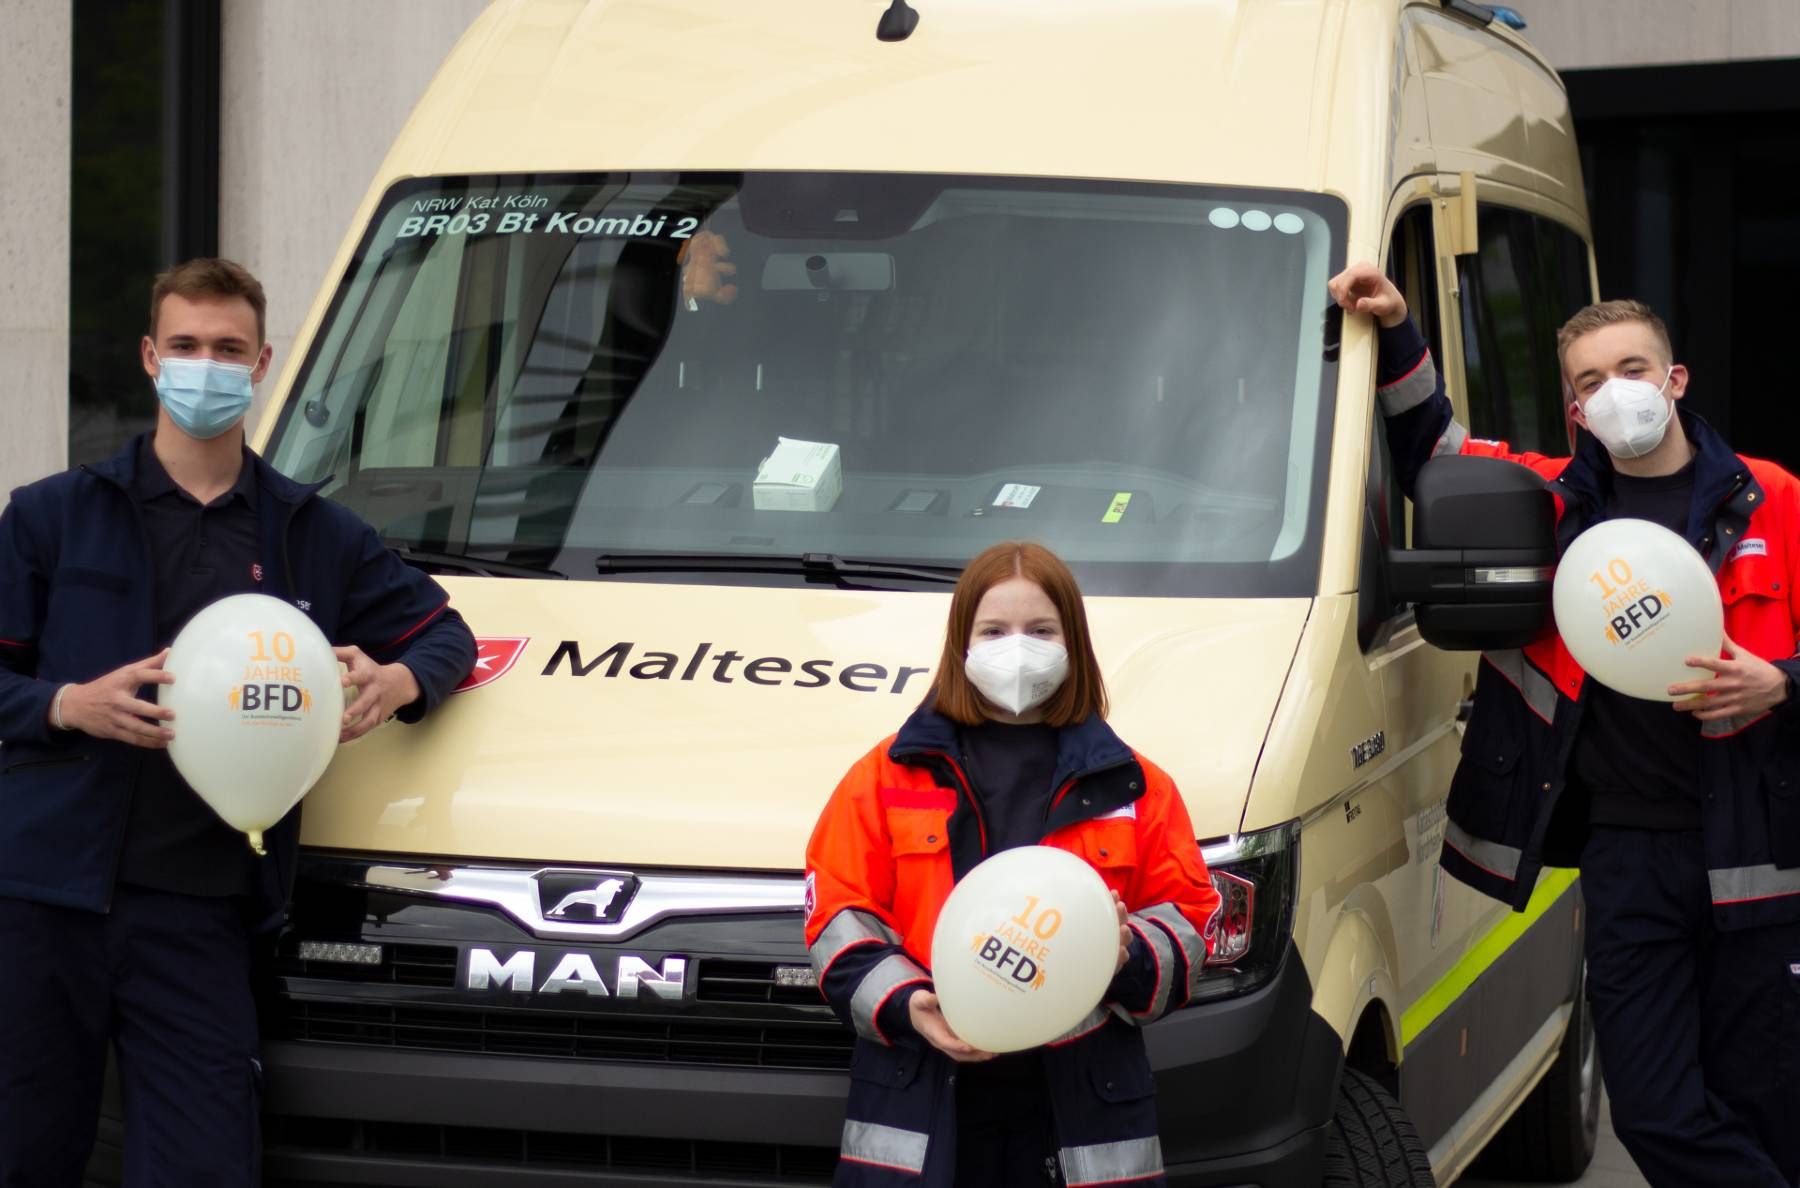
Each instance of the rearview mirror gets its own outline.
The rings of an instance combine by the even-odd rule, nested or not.
[[[893,255],[881,252],[835,251],[820,252],[776,252],[767,257],[762,276],[762,288],[771,291],[881,292],[893,289],[895,272]]]
[[[1389,553],[1389,576],[1393,597],[1415,603],[1419,635],[1434,645],[1449,650],[1488,650],[1521,647],[1552,629],[1551,594],[1557,556],[1555,503],[1541,476],[1519,464],[1496,458],[1449,455],[1431,460],[1420,470],[1413,495],[1413,548]]]

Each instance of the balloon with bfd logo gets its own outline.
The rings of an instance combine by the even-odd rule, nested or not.
[[[1098,873],[1078,856],[1052,847],[1031,846],[1006,850],[981,862],[956,884],[940,912],[932,940],[932,975],[942,1011],[951,1028],[965,1041],[989,1052],[1011,1052],[1039,1046],[1065,1035],[1098,1005],[1114,975],[1119,947],[1118,921],[1111,893]]]
[[[320,778],[335,752],[345,703],[339,665],[328,640],[308,616],[284,601],[260,593],[228,596],[202,609],[178,632],[164,666],[177,679],[158,688],[158,702],[177,711],[169,751],[176,768],[197,794],[231,827],[247,834],[256,853],[263,854],[262,833],[280,820]]]
[[[1560,560],[1552,590],[1556,627],[1572,656],[1590,676],[1618,692],[1644,700],[1675,701],[1666,691],[1669,684],[1706,678],[1708,671],[1689,667],[1684,662],[1689,655],[1718,656],[1724,639],[1723,610],[1717,584],[1705,561],[1685,539],[1660,525],[1637,519],[1615,519],[1598,524],[1579,535]]]

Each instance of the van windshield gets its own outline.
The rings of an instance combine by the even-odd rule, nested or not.
[[[389,190],[336,294],[273,433],[268,456],[282,472],[325,488],[402,550],[485,560],[495,572],[553,570],[571,577],[742,583],[796,580],[752,562],[816,554],[892,566],[955,567],[999,539],[1035,538],[1067,558],[1089,593],[1302,596],[1315,592],[1335,367],[1325,282],[1343,255],[1345,209],[1336,198],[1296,192],[993,177],[774,172],[574,174],[417,178]]]

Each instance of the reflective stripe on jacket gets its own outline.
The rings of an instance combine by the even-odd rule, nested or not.
[[[807,850],[807,939],[821,988],[834,1010],[859,1033],[837,1184],[950,1186],[954,1169],[954,1064],[912,1032],[906,1007],[913,989],[930,987],[930,943],[939,910],[956,880],[987,855],[986,827],[962,762],[953,722],[922,706],[896,735],[873,748],[844,777],[818,821]],[[1129,958],[1102,1005],[1042,1052],[1066,1184],[1161,1183],[1161,1157],[1155,1129],[1154,1084],[1137,1027],[1185,1004],[1205,964],[1207,924],[1218,904],[1184,806],[1170,777],[1124,745],[1104,722],[1092,719],[1058,731],[1057,777],[1041,843],[1079,855],[1125,898],[1132,938]]]
[[[1522,911],[1543,865],[1577,866],[1588,823],[1575,812],[1557,813],[1584,704],[1585,674],[1554,631],[1523,649],[1484,654],[1460,764],[1452,782],[1441,862],[1447,872]],[[1704,722],[1701,782],[1702,825],[1716,921],[1724,929],[1800,921],[1800,706],[1792,700],[1754,719]],[[1696,450],[1694,500],[1686,535],[1717,576],[1729,638],[1793,676],[1800,674],[1800,481],[1773,462],[1738,456],[1704,420],[1677,406],[1684,430]],[[1504,443],[1473,439],[1455,419],[1429,352],[1410,322],[1381,334],[1379,397],[1400,484],[1409,494],[1418,470],[1432,457],[1449,452],[1517,461],[1544,477],[1556,498],[1559,551],[1604,517],[1612,471],[1609,456],[1590,435],[1572,459],[1516,452]]]

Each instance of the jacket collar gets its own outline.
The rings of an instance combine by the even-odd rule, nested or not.
[[[1095,715],[1057,730],[1056,785],[1082,775],[1131,762],[1136,756],[1104,720]],[[934,702],[929,699],[916,709],[901,728],[889,750],[889,757],[899,763],[933,754],[944,754],[961,761],[956,723],[936,710]]]
[[[1761,497],[1759,487],[1746,466],[1721,435],[1699,415],[1677,404],[1677,414],[1689,441],[1696,448],[1694,493],[1686,534],[1690,542],[1705,555],[1712,543],[1715,517],[1729,516],[1736,510],[1745,510],[1742,519]],[[1555,482],[1574,501],[1576,514],[1564,517],[1568,530],[1559,534],[1565,547],[1575,534],[1600,519],[1612,489],[1615,472],[1611,456],[1592,434],[1582,433],[1576,455]],[[1747,494],[1756,496],[1746,502]]]
[[[251,450],[248,455],[254,468],[257,490],[284,504],[297,505],[308,499],[324,486],[324,482],[313,484],[298,483],[277,471]],[[110,458],[87,466],[89,472],[118,486],[127,491],[131,490],[137,475],[139,447],[150,449],[153,434],[146,432],[135,437]]]
[[[1058,790],[1078,779],[1082,781],[1079,795],[1071,793],[1049,807],[1042,837],[1076,822],[1103,816],[1125,807],[1143,795],[1145,778],[1134,754],[1101,718],[1091,717],[1057,730],[1058,755],[1053,785]],[[929,698],[907,719],[887,752],[892,762],[926,768],[940,784],[954,787],[954,774],[943,770],[947,763],[963,768],[956,723],[937,711]],[[960,879],[988,855],[978,807],[956,789],[959,797],[948,823],[948,840],[954,878]]]

